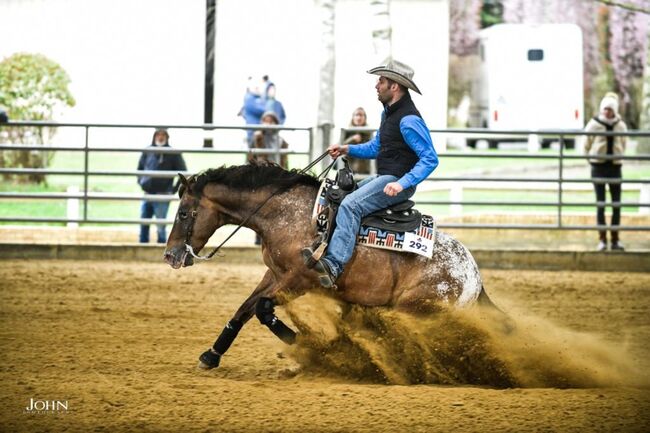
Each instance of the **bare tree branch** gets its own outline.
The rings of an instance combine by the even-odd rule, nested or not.
[[[611,0],[594,0],[594,1],[610,6],[618,7],[635,12],[638,12],[650,15],[650,8],[646,8],[639,6],[633,4],[620,2]]]

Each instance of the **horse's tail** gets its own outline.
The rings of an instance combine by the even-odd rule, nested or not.
[[[481,291],[477,299],[478,304],[483,307],[486,307],[493,308],[505,314],[502,310],[495,305],[486,292],[484,287],[482,284],[481,289]]]
[[[515,330],[516,326],[514,320],[505,312],[501,308],[497,307],[494,303],[490,298],[485,290],[484,286],[482,285],[480,294],[477,299],[477,304],[481,307],[487,308],[498,313],[499,319],[503,327],[504,333],[509,334]]]

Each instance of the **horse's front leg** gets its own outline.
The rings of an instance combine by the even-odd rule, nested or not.
[[[246,322],[256,315],[262,324],[266,325],[272,332],[288,344],[292,344],[295,340],[295,332],[289,328],[280,320],[274,315],[274,300],[270,297],[275,291],[276,285],[271,271],[269,269],[254,291],[239,308],[233,317],[227,324],[211,348],[200,356],[199,361],[199,368],[205,369],[218,368],[221,358],[229,348]]]

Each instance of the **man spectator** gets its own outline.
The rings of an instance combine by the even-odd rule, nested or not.
[[[187,170],[185,162],[181,154],[149,152],[143,152],[138,163],[138,171],[168,171],[183,172]],[[178,190],[180,182],[173,184],[173,178],[163,178],[144,175],[138,177],[138,182],[144,192],[150,195],[160,195],[173,194]],[[154,216],[160,220],[166,219],[169,206],[169,201],[146,200],[142,201],[140,218],[149,219]],[[169,135],[166,129],[157,129],[154,133],[150,148],[170,149],[169,140]],[[150,226],[146,224],[141,224],[139,239],[140,243],[148,243]],[[166,224],[158,224],[157,231],[157,243],[166,243]]]

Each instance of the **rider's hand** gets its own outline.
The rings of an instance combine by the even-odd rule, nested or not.
[[[342,155],[346,155],[348,154],[349,146],[347,145],[331,144],[328,148],[329,155],[333,158],[337,158]]]
[[[392,182],[388,184],[387,184],[384,189],[384,193],[390,196],[395,196],[399,194],[399,193],[403,191],[403,187],[397,182]]]

